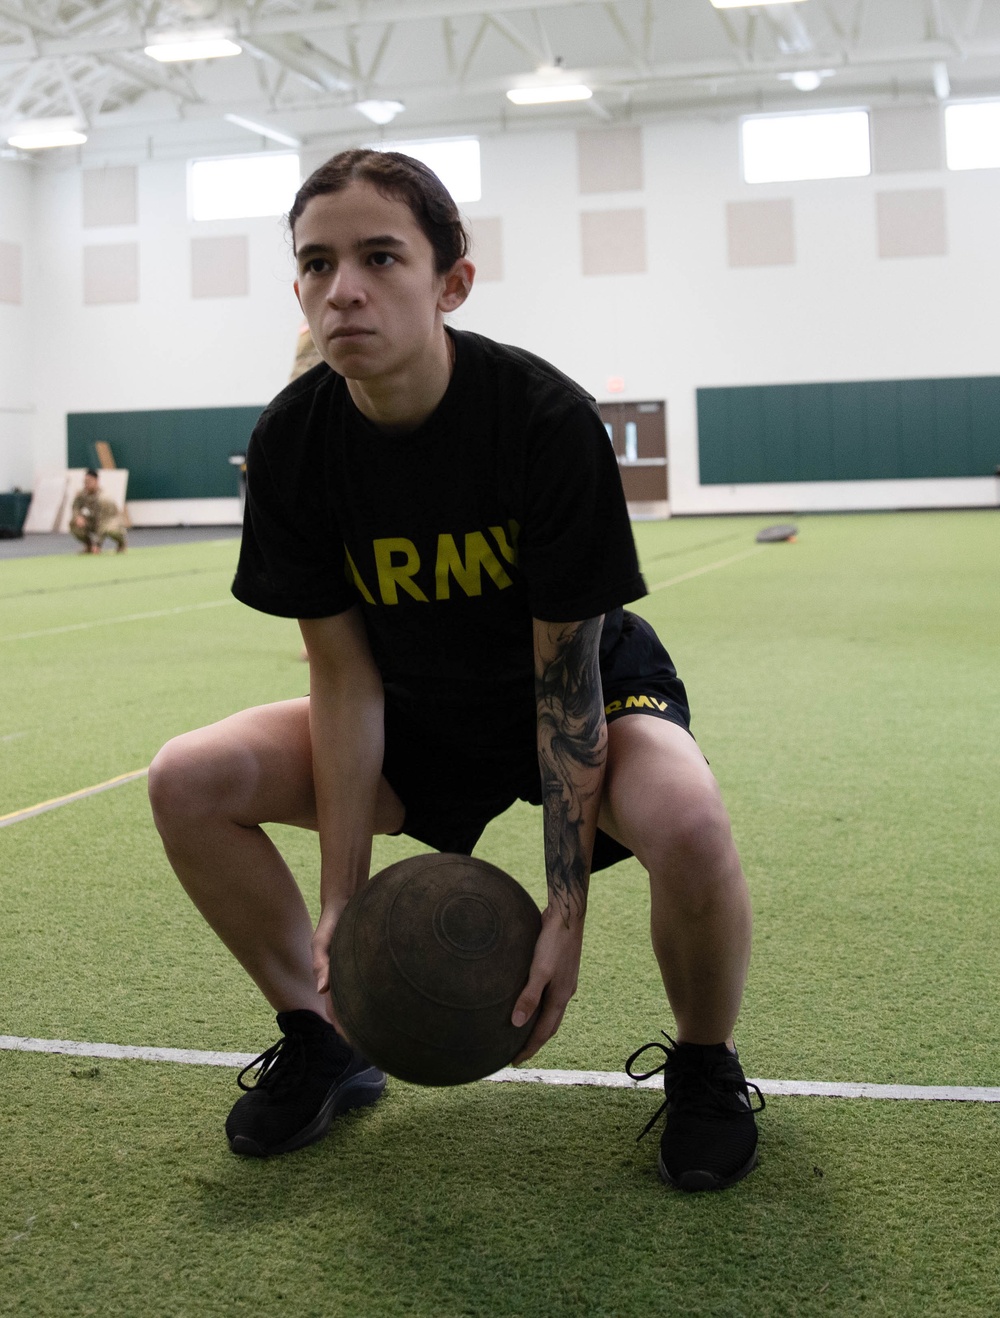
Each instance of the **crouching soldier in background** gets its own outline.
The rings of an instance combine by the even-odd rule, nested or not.
[[[126,519],[113,500],[103,494],[100,488],[98,473],[93,469],[88,469],[84,477],[84,488],[73,500],[70,532],[85,545],[81,553],[100,553],[105,538],[110,538],[117,544],[116,552],[123,552],[126,548]]]

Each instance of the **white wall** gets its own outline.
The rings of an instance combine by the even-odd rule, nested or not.
[[[32,171],[28,165],[0,160],[0,241],[21,248],[22,300],[20,304],[0,300],[0,492],[15,486],[30,490],[33,476],[33,405],[31,319],[32,296],[28,251],[32,222]]]
[[[644,128],[645,187],[642,192],[579,196],[572,134],[496,138],[483,143],[485,194],[467,213],[504,216],[506,280],[477,289],[458,322],[541,352],[605,401],[609,377],[623,376],[626,390],[617,399],[667,399],[672,508],[676,513],[996,503],[996,480],[861,482],[757,486],[698,486],[695,390],[700,386],[1000,374],[1000,347],[995,310],[1000,300],[1000,265],[995,238],[1000,217],[1000,170],[958,174],[945,171],[754,187],[740,181],[736,123],[689,120]],[[879,259],[874,195],[882,189],[944,187],[951,253],[945,258]],[[795,217],[797,260],[793,266],[735,269],[727,264],[725,203],[763,197],[792,197]],[[650,262],[647,275],[579,276],[579,210],[644,206]]]
[[[35,436],[36,469],[66,463],[66,416],[68,412],[248,405],[266,402],[289,379],[300,316],[291,286],[293,274],[287,241],[279,221],[273,219],[196,223],[186,219],[186,170],[184,161],[143,165],[138,170],[138,224],[111,228],[82,228],[80,172],[47,170],[36,179],[36,230],[33,243],[38,260],[44,328],[34,345],[44,370],[44,386],[38,390]],[[249,241],[249,295],[245,297],[191,298],[190,238],[215,234],[247,234]],[[139,243],[139,302],[83,306],[83,245],[132,242]]]
[[[615,400],[666,399],[672,507],[678,513],[994,503],[996,480],[876,482],[732,487],[698,485],[695,391],[698,386],[1000,374],[995,308],[1000,304],[1000,269],[995,240],[1000,214],[1000,170],[960,174],[933,172],[749,188],[739,178],[736,122],[689,118],[644,128],[645,187],[637,192],[580,196],[574,132],[511,133],[482,140],[484,195],[466,213],[503,219],[504,279],[480,284],[454,323],[540,352],[605,401],[609,377],[621,376],[626,388]],[[35,470],[65,461],[65,415],[74,411],[265,403],[288,378],[300,314],[293,298],[287,241],[277,220],[193,224],[186,219],[183,162],[140,165],[138,225],[106,230],[82,229],[79,172],[38,170],[33,185],[21,175],[0,212],[0,240],[22,225],[29,198],[34,219],[25,308],[0,307],[1,400],[36,406],[31,435]],[[874,196],[883,189],[944,187],[950,251],[945,257],[879,259]],[[795,208],[796,264],[782,267],[732,269],[727,263],[725,204],[757,197],[791,197]],[[644,207],[649,258],[646,275],[582,276],[579,213],[585,210]],[[250,295],[242,298],[191,300],[188,239],[207,233],[246,233],[250,240]],[[82,245],[134,240],[140,243],[140,302],[87,308],[82,303]],[[0,444],[0,488],[27,477],[16,454],[27,414],[4,415]],[[31,388],[22,327],[30,315],[36,385]]]

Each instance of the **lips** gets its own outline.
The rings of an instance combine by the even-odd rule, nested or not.
[[[329,337],[331,341],[352,340],[372,335],[376,331],[360,327],[342,327],[332,331]]]

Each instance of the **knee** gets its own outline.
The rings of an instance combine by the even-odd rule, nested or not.
[[[211,743],[198,732],[180,735],[167,743],[154,758],[149,768],[148,790],[154,821],[162,836],[176,826],[207,821],[216,816],[227,816],[235,809],[236,787],[241,777],[240,766],[236,764],[231,750]]]
[[[691,915],[702,913],[726,897],[734,881],[742,884],[742,874],[727,811],[714,784],[666,806],[659,818],[647,831],[637,856],[649,872],[651,883],[674,906],[679,904]]]

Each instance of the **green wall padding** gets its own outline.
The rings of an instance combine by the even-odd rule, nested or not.
[[[228,462],[229,454],[245,452],[254,425],[263,410],[262,406],[68,414],[68,466],[73,467],[98,466],[94,444],[102,440],[109,443],[117,466],[129,469],[128,500],[178,499],[236,497],[239,491],[239,469]]]
[[[802,481],[863,480],[991,476],[1000,462],[1000,377],[965,378],[703,388],[697,390],[699,464],[701,485]]]

